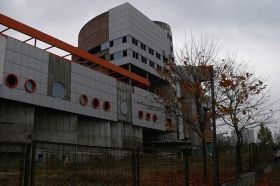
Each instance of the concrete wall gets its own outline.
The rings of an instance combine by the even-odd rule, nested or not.
[[[33,137],[34,115],[34,110],[33,106],[16,102],[12,102],[7,100],[1,99],[0,100],[0,140],[3,141],[25,142],[29,142],[31,141]]]
[[[111,133],[110,122],[103,120],[93,119],[95,118],[83,117],[79,116],[78,123],[78,144],[86,145],[103,146],[111,146],[111,139],[110,141]]]
[[[78,123],[78,116],[75,114],[73,114],[56,110],[36,107],[35,109],[34,128],[34,139],[37,140],[54,142],[58,142],[75,144],[77,143],[78,131],[77,133]]]

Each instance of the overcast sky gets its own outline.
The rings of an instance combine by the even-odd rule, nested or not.
[[[219,50],[221,54],[230,53],[237,51],[239,57],[249,62],[249,65],[256,70],[256,73],[268,79],[270,90],[271,88],[272,99],[277,100],[280,94],[279,76],[280,66],[280,0],[174,0],[133,0],[129,1],[115,0],[14,0],[0,0],[0,9],[2,13],[13,18],[76,46],[78,33],[81,27],[92,18],[112,8],[125,2],[129,2],[152,20],[159,20],[167,23],[172,27],[174,46],[178,47],[183,43],[185,36],[190,36],[190,29],[197,38],[203,35],[210,35],[217,39],[219,43]]]

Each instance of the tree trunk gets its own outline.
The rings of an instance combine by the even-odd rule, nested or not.
[[[202,140],[202,150],[203,166],[203,183],[207,183],[208,179],[207,168],[207,154],[206,147],[205,136],[203,133]]]
[[[242,140],[240,136],[241,135],[237,135],[236,151],[236,176],[238,177],[242,172],[243,171],[242,158],[241,154],[242,150]]]

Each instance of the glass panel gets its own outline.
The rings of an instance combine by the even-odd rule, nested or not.
[[[65,90],[64,85],[60,82],[55,82],[53,83],[52,92],[53,96],[57,98],[64,98],[65,96]]]

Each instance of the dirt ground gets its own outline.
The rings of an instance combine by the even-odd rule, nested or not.
[[[278,169],[274,169],[269,173],[267,174],[258,181],[255,186],[279,186],[280,184],[280,168],[276,168]]]

